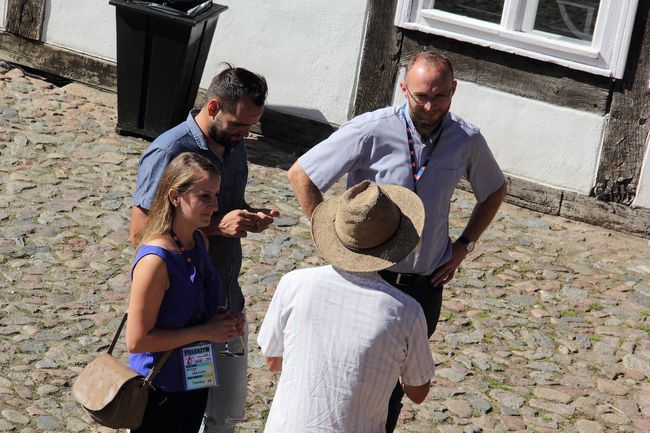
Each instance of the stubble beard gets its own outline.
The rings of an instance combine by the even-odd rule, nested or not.
[[[442,120],[446,115],[450,109],[446,109],[441,111],[437,112],[435,117],[428,116],[427,114],[421,113],[411,115],[413,123],[415,127],[420,133],[425,132],[429,134],[436,130],[441,124]]]
[[[241,139],[234,140],[218,125],[218,121],[216,118],[211,124],[209,128],[208,133],[209,137],[217,143],[227,148],[234,148],[240,143]]]

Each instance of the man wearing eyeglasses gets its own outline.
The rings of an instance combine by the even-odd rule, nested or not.
[[[420,248],[395,265],[380,273],[385,280],[417,300],[425,313],[429,337],[434,333],[441,309],[443,286],[451,280],[462,261],[473,251],[475,243],[494,218],[507,190],[505,178],[479,129],[449,111],[457,85],[450,61],[444,56],[429,52],[420,52],[409,61],[400,89],[407,101],[402,107],[388,107],[360,115],[345,123],[332,135],[299,158],[288,172],[289,180],[303,210],[308,217],[323,199],[322,194],[347,172],[348,187],[366,179],[382,184],[397,184],[414,190],[424,203],[426,215]],[[469,220],[462,233],[453,243],[449,236],[449,213],[452,194],[462,176],[470,182],[477,202]],[[386,431],[394,431],[401,410],[402,388],[398,383],[390,400]]]

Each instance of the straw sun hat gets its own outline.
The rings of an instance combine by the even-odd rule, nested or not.
[[[346,271],[363,272],[371,272],[386,269],[404,258],[418,245],[424,222],[424,207],[418,196],[407,188],[395,185],[381,185],[365,180],[350,188],[341,196],[329,199],[321,203],[314,211],[312,217],[312,236],[317,247],[325,259],[333,265]]]

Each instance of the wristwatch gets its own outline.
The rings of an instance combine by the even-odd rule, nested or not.
[[[475,242],[470,240],[464,236],[461,236],[457,238],[457,242],[461,243],[465,248],[468,253],[470,253],[474,250],[475,246]]]

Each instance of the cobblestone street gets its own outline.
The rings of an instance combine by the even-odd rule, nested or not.
[[[441,321],[430,345],[438,368],[429,396],[422,405],[405,404],[398,433],[541,432],[650,432],[650,245],[648,240],[504,204],[496,219],[446,290]],[[62,87],[24,75],[20,69],[0,69],[0,432],[64,432],[101,431],[71,398],[71,385],[82,366],[107,347],[127,305],[130,262],[134,254],[128,239],[131,199],[139,156],[148,143],[139,139],[115,135],[116,95],[74,83]],[[247,417],[237,432],[261,432],[278,377],[268,372],[256,343],[257,332],[279,277],[292,269],[323,264],[311,242],[309,228],[287,183],[286,170],[295,159],[286,146],[260,136],[247,140],[250,164],[248,200],[252,205],[279,209],[282,215],[270,230],[244,239],[244,265],[240,280],[247,299],[251,350]],[[474,204],[472,195],[458,190],[452,204],[452,234],[457,237]]]

